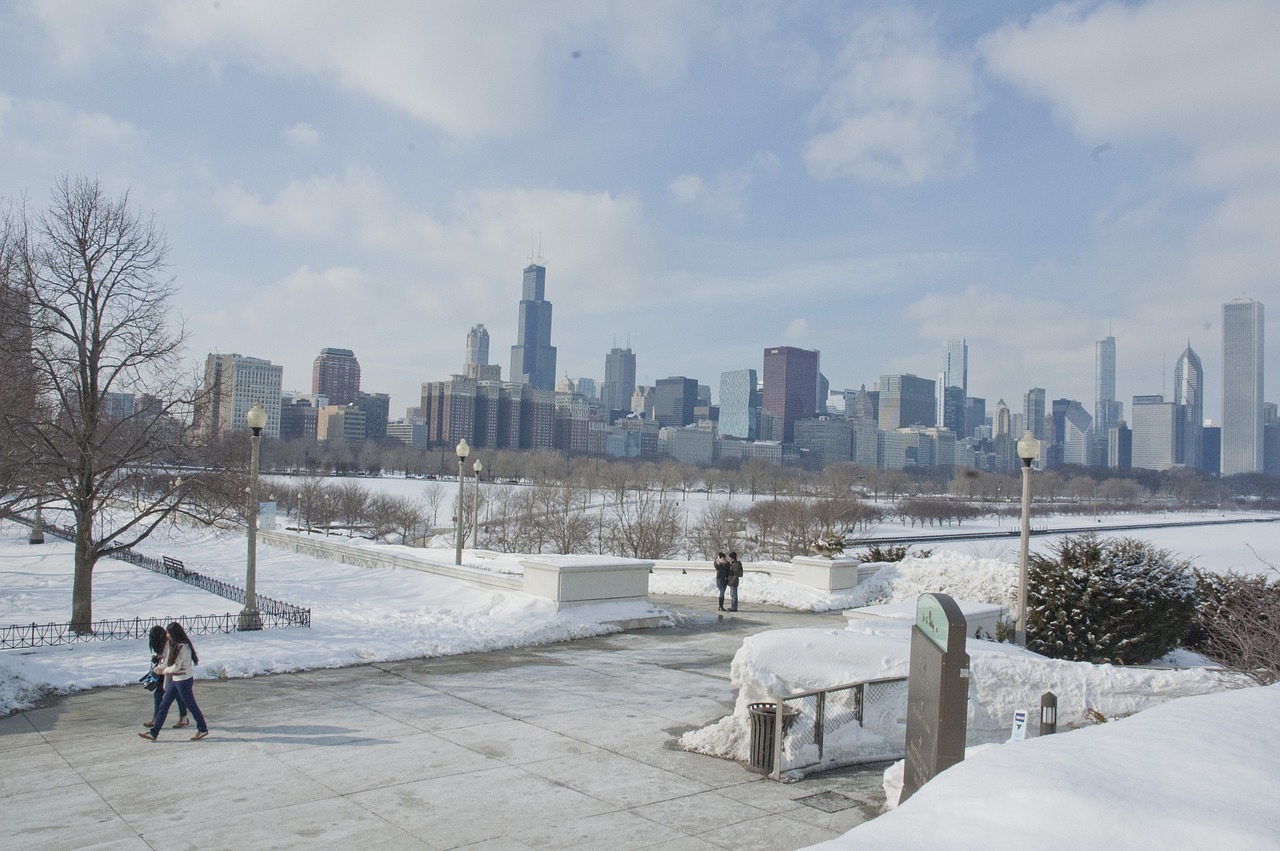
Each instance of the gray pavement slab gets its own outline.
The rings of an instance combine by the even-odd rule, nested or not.
[[[6,827],[0,846],[27,849],[113,848],[438,849],[517,851],[524,849],[794,849],[832,838],[875,815],[883,801],[879,767],[830,772],[790,784],[774,783],[739,764],[679,750],[678,735],[717,720],[734,707],[728,666],[745,636],[767,629],[798,626],[844,628],[843,616],[798,613],[771,607],[724,616],[696,598],[661,598],[660,603],[683,612],[679,625],[540,647],[197,683],[195,692],[212,730],[209,739],[189,741],[194,728],[164,730],[156,743],[138,738],[152,699],[141,687],[104,688],[51,699],[37,708],[0,719],[0,823]]]

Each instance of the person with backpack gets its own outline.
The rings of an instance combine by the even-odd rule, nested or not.
[[[168,635],[164,627],[157,625],[151,627],[148,640],[151,653],[151,666],[149,673],[156,681],[148,685],[153,697],[153,712],[151,720],[142,725],[148,728],[155,726],[162,700],[167,689],[168,679],[164,676],[155,673],[155,668],[166,655]],[[186,705],[180,695],[176,699],[180,715],[174,726],[175,729],[185,727],[190,724]]]
[[[725,553],[722,551],[717,553],[716,559],[713,563],[715,570],[715,579],[719,594],[718,609],[725,612],[725,595],[730,579],[730,563]]]
[[[740,581],[744,574],[744,568],[735,551],[731,551],[728,556],[729,560],[729,565],[728,586],[731,592],[731,607],[729,611],[734,612],[738,611],[738,590]]]
[[[171,704],[180,697],[196,720],[197,732],[190,738],[194,741],[205,738],[209,733],[205,717],[194,698],[193,687],[193,666],[198,663],[198,656],[190,639],[181,624],[175,621],[169,624],[166,631],[168,636],[167,651],[153,670],[157,675],[169,677],[168,684],[150,730],[138,734],[141,738],[156,741]]]

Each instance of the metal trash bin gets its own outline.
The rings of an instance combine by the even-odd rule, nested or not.
[[[774,767],[773,763],[775,727],[775,714],[778,704],[771,702],[757,702],[748,704],[751,724],[749,769],[767,775],[772,773]],[[784,736],[794,722],[797,714],[796,710],[783,707],[782,729]]]

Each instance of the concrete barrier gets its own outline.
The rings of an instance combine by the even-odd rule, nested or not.
[[[569,606],[621,601],[648,601],[648,580],[652,562],[640,560],[599,556],[551,556],[520,559],[524,570],[524,592],[549,599],[559,606]]]
[[[793,578],[798,583],[824,591],[848,590],[858,585],[861,565],[857,559],[846,556],[838,556],[831,558],[812,556],[796,556],[792,558]]]
[[[550,600],[560,607],[611,602],[648,602],[648,578],[654,562],[641,560],[600,556],[545,556],[520,559],[524,575],[504,574],[472,567],[442,564],[406,551],[353,543],[329,537],[316,537],[292,532],[259,530],[260,543],[340,563],[366,567],[390,567],[415,570],[447,577],[485,588],[520,591]]]

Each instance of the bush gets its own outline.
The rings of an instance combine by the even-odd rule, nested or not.
[[[1270,581],[1264,576],[1248,576],[1195,571],[1196,597],[1195,621],[1186,636],[1189,646],[1226,668],[1243,673],[1262,686],[1280,682],[1280,583]]]
[[[909,545],[889,545],[871,544],[857,556],[861,563],[900,562],[909,556],[922,559],[929,558],[932,554],[932,550],[928,549],[912,552]]]
[[[1188,563],[1146,542],[1128,538],[1099,539],[1095,534],[1064,538],[1054,549],[1053,557],[1031,556],[1028,566],[1027,647],[1048,657],[1097,663],[1146,664],[1177,647],[1194,617],[1195,585]]]

